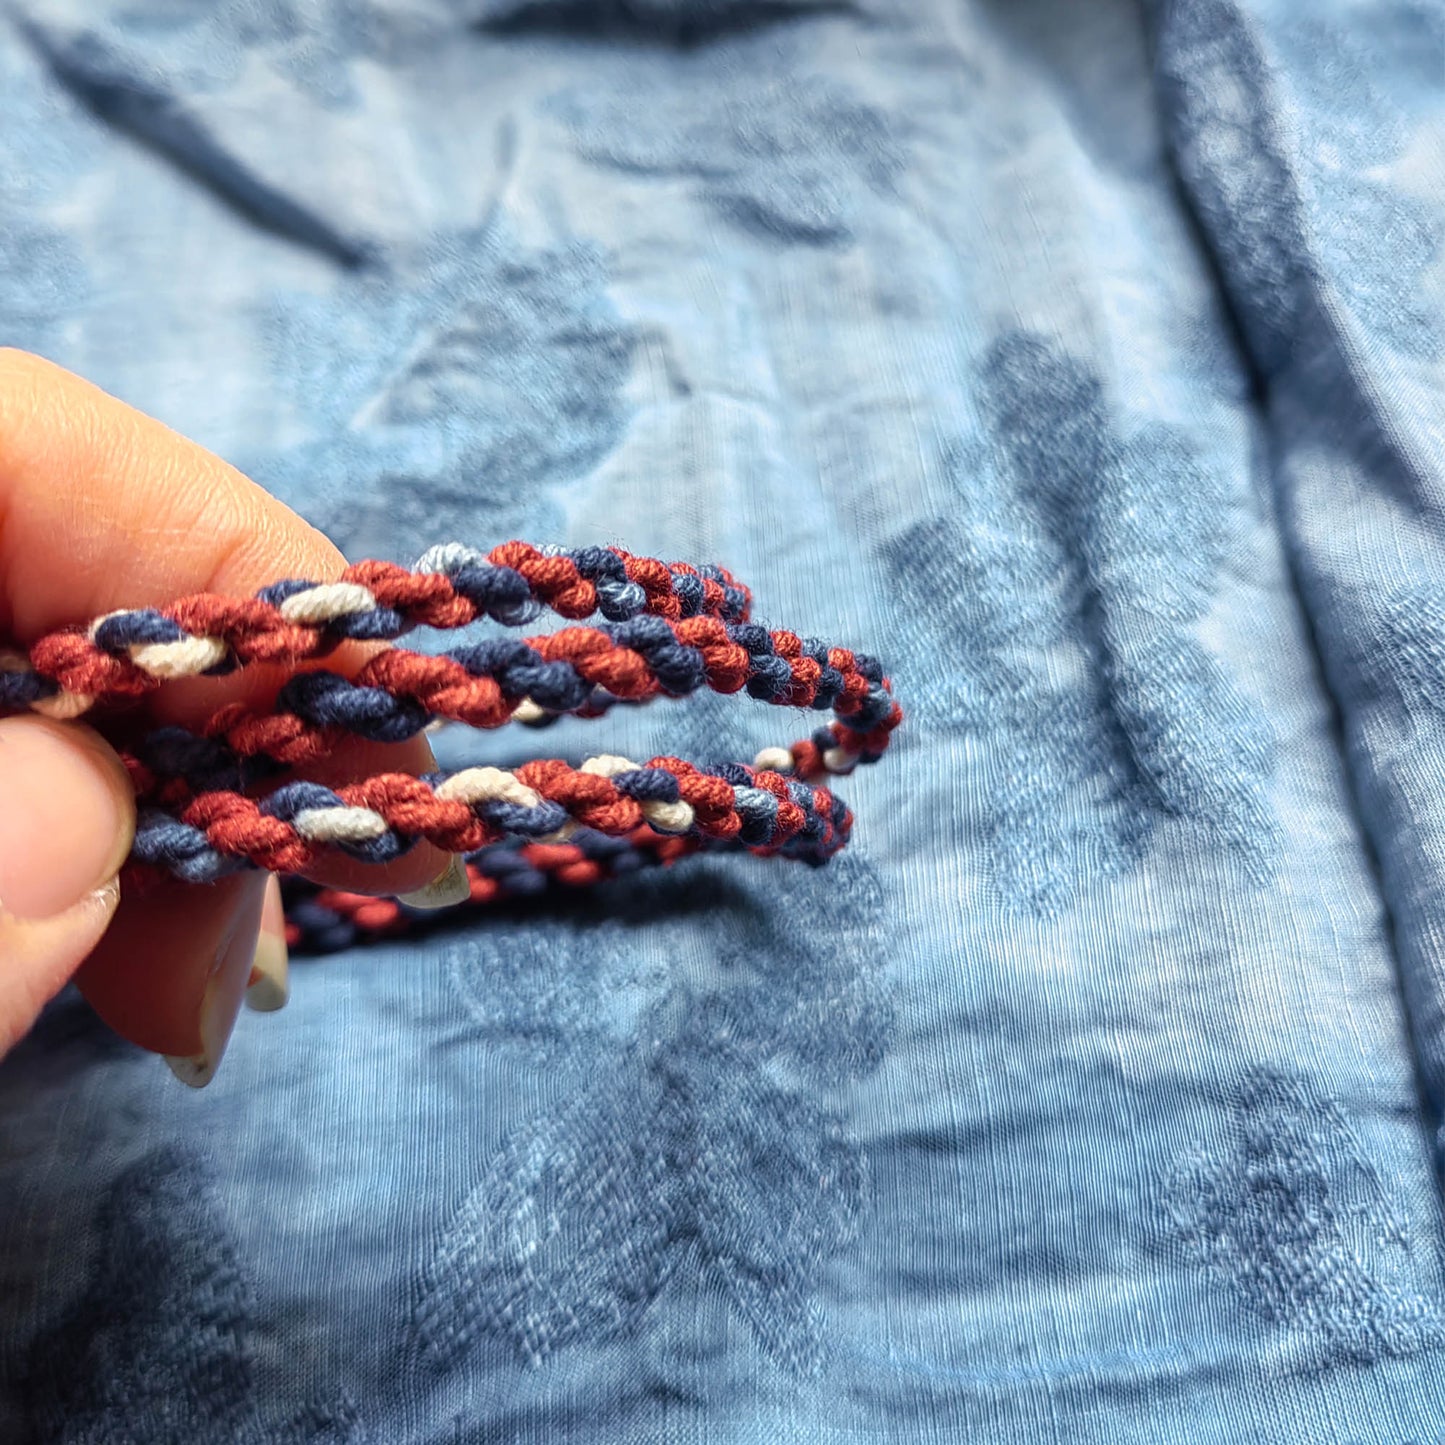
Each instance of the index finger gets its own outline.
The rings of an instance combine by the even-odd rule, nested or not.
[[[283,577],[331,581],[345,568],[345,558],[326,537],[219,457],[52,363],[20,351],[0,349],[0,634],[26,644],[51,629],[82,623],[111,610],[158,605],[201,590],[243,597]],[[169,721],[197,727],[223,703],[266,696],[283,678],[282,668],[254,666],[227,677],[186,679],[168,684],[152,701],[152,711]],[[327,879],[355,888],[364,879],[374,891],[410,892],[436,878],[446,859],[421,844],[402,860],[368,871],[340,858],[322,871]],[[428,744],[419,739],[356,752],[370,766],[417,773],[434,767]],[[325,665],[342,673],[355,672],[375,648],[348,642],[328,658]]]
[[[218,457],[63,369],[26,353],[0,349],[0,634],[25,645],[54,628],[81,623],[110,610],[161,604],[201,590],[243,597],[283,577],[333,580],[345,567],[344,557],[323,535]],[[81,972],[82,987],[99,1011],[134,1040],[173,1053],[192,1027],[194,1010],[213,962],[211,937],[226,931],[216,917],[236,909],[237,888],[191,889],[167,884],[139,904],[124,898],[112,929]],[[250,668],[228,677],[188,679],[170,684],[150,702],[157,715],[194,727],[225,702],[263,695],[280,681],[276,669]],[[384,869],[339,858],[316,871],[323,880],[355,890],[408,893],[433,881],[446,867],[447,857],[424,842]],[[403,743],[357,749],[366,771],[426,772],[435,762],[421,737]],[[358,668],[372,649],[347,643],[326,662],[343,673]],[[166,906],[185,915],[187,927],[174,929],[157,921]],[[329,761],[344,767],[344,752]]]

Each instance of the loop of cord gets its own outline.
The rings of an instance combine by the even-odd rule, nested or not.
[[[616,548],[546,549],[511,541],[486,552],[454,543],[432,548],[410,569],[377,560],[353,564],[334,582],[282,580],[246,600],[199,594],[162,607],[125,610],[41,639],[26,651],[0,647],[0,709],[88,719],[118,747],[136,789],[140,815],[128,875],[140,886],[163,873],[200,885],[250,867],[287,875],[288,929],[294,947],[322,951],[414,926],[419,913],[399,902],[319,888],[298,877],[333,850],[375,865],[392,861],[422,840],[466,859],[471,905],[593,884],[702,851],[739,850],[821,864],[848,843],[854,818],[824,781],[880,759],[904,716],[879,662],[860,653],[750,622],[751,593],[726,570],[642,558]],[[797,708],[833,711],[833,720],[789,747],[765,747],[752,762],[700,766],[666,755],[641,763],[603,754],[574,767],[557,759],[428,775],[382,774],[334,788],[295,777],[294,769],[324,759],[349,737],[394,743],[442,721],[482,728],[604,715],[613,705],[684,696],[703,688]],[[228,703],[195,730],[163,725],[140,731],[123,705],[176,679],[223,675],[261,662],[292,669],[268,708]],[[418,627],[455,629],[484,618],[509,627],[525,626],[546,609],[573,624],[600,612],[603,621],[522,639],[499,637],[432,655],[388,646],[347,676],[312,666],[348,641],[391,642]]]
[[[532,904],[551,896],[585,890],[602,882],[669,865],[698,851],[725,851],[738,845],[703,838],[661,835],[646,827],[618,838],[580,828],[564,843],[545,844],[511,840],[489,846],[464,858],[470,896],[459,908],[481,908],[506,904]],[[450,911],[422,910],[399,901],[324,887],[293,876],[282,882],[288,948],[295,954],[323,954],[381,938],[411,934],[446,926]]]
[[[377,560],[353,564],[335,582],[280,581],[247,600],[199,594],[161,608],[139,608],[107,614],[86,627],[49,634],[25,652],[0,650],[0,708],[26,708],[62,719],[79,716],[101,700],[139,696],[176,677],[223,674],[256,662],[291,664],[325,655],[347,640],[392,640],[417,627],[456,629],[486,616],[507,626],[524,625],[545,608],[574,621],[600,611],[608,620],[623,621],[647,614],[668,618],[707,616],[741,622],[749,615],[751,594],[723,569],[664,563],[608,548],[544,551],[523,542],[508,542],[486,553],[453,542],[431,549],[410,569]]]
[[[370,863],[391,862],[421,838],[448,852],[466,854],[509,837],[563,843],[581,828],[611,836],[629,836],[644,825],[656,833],[736,840],[754,852],[822,862],[845,846],[853,821],[847,806],[827,789],[743,765],[723,764],[704,771],[678,758],[659,757],[642,766],[620,757],[600,756],[574,768],[558,760],[538,760],[512,770],[484,766],[421,778],[391,773],[335,789],[303,780],[284,784],[258,801],[228,790],[200,794],[174,813],[149,808],[140,813],[133,858],[196,883],[211,882],[239,868],[257,867],[280,873],[304,872],[331,848]]]
[[[843,773],[881,753],[902,715],[876,660],[788,632],[700,617],[674,622],[652,615],[617,626],[569,629],[523,641],[501,638],[436,656],[390,648],[371,659],[353,679],[322,670],[298,674],[282,687],[269,712],[261,714],[238,704],[219,710],[202,734],[174,726],[152,731],[127,758],[139,797],[174,804],[190,790],[243,789],[258,785],[282,766],[299,766],[327,756],[345,734],[377,742],[401,742],[440,720],[491,730],[524,716],[600,713],[610,701],[644,702],[658,696],[682,697],[705,687],[726,695],[744,690],[754,698],[776,705],[834,711],[839,724],[822,749],[795,749],[783,768],[808,779]]]

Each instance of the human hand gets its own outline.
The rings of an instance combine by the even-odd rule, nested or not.
[[[135,898],[122,898],[117,875],[133,840],[134,800],[121,760],[90,727],[29,715],[0,717],[0,1054],[25,1033],[43,1005],[72,977],[101,1017],[132,1041],[167,1056],[179,1076],[196,1086],[210,1081],[225,1047],[255,964],[273,992],[284,987],[285,951],[278,889],[265,873],[239,874],[205,887],[164,880]],[[200,590],[244,597],[281,578],[333,579],[346,561],[323,536],[220,459],[67,372],[25,353],[0,349],[0,639],[24,647],[44,633],[120,608],[162,604]],[[197,726],[223,702],[266,698],[284,679],[278,668],[252,667],[229,677],[188,679],[167,684],[146,700],[155,721]],[[336,857],[311,875],[326,884],[359,892],[410,893],[446,876],[450,859],[423,842],[385,868]],[[421,737],[399,744],[350,743],[305,775],[337,785],[382,771],[424,773],[436,765]],[[376,648],[347,643],[321,665],[353,674]]]

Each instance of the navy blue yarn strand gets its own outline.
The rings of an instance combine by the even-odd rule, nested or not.
[[[282,882],[286,918],[301,934],[292,951],[299,955],[331,953],[377,936],[359,928],[349,917],[320,903],[318,885],[293,877]],[[506,841],[492,844],[464,859],[499,885],[501,899],[511,901],[534,899],[564,887],[522,854],[523,841]],[[655,855],[637,852],[627,840],[584,828],[573,834],[568,843],[579,849],[585,859],[601,864],[610,876],[619,877],[660,865]],[[402,911],[408,922],[408,931],[446,925],[447,915],[404,907]],[[720,844],[714,850],[727,852],[729,845]]]
[[[661,769],[639,769],[614,775],[611,780],[619,792],[638,802],[675,803],[679,797],[679,786],[675,776]]]
[[[17,709],[25,708],[54,695],[59,691],[58,684],[33,672],[0,672],[0,707]]]
[[[181,822],[158,810],[146,809],[138,817],[132,856],[134,861],[152,865],[172,873],[188,882],[209,883],[247,866],[244,860],[229,859],[214,850],[204,832]]]
[[[176,622],[153,609],[136,609],[107,618],[96,627],[93,639],[99,648],[116,655],[122,655],[133,645],[174,643],[183,640],[187,634]]]
[[[278,711],[290,711],[311,725],[340,728],[373,741],[398,742],[418,734],[433,718],[420,704],[321,670],[297,675],[286,684],[277,699]],[[472,677],[494,679],[508,703],[530,698],[549,713],[562,714],[616,701],[584,680],[572,664],[560,660],[549,662],[520,638],[494,638],[459,648],[448,655]],[[666,692],[681,697],[706,685],[706,669],[700,650],[681,644],[663,619],[645,616],[601,628],[614,643],[643,655]],[[236,769],[247,784],[263,778],[266,771],[225,757],[218,742],[209,751],[188,743],[182,729],[165,729],[154,737],[144,760],[156,773],[193,778],[223,777],[228,766]],[[727,625],[729,635],[750,654],[746,691],[755,698],[772,703],[785,696],[793,684],[789,662],[775,653],[767,630],[752,623]],[[841,723],[848,732],[861,737],[887,720],[894,706],[892,697],[876,682],[855,713]],[[835,703],[843,679],[836,669],[825,668],[820,676],[815,708]],[[0,674],[0,699],[8,683],[20,691],[31,684],[27,674]],[[837,740],[827,728],[814,731],[813,742],[821,749],[833,748]],[[859,761],[875,762],[879,753],[865,751]]]

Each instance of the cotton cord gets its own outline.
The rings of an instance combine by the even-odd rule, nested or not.
[[[138,750],[134,779],[141,797],[165,795],[167,783],[180,779],[193,788],[248,788],[275,771],[269,764],[296,766],[326,756],[344,733],[379,742],[401,742],[440,720],[491,730],[513,720],[568,714],[599,715],[611,701],[643,702],[657,696],[682,697],[705,687],[725,695],[741,691],[775,705],[834,710],[839,726],[817,749],[774,755],[767,767],[811,778],[846,772],[880,754],[900,714],[877,661],[794,634],[705,616],[677,621],[648,615],[614,626],[566,629],[529,640],[494,639],[435,657],[395,648],[377,654],[351,679],[324,670],[299,673],[282,687],[270,711],[261,715],[238,705],[221,709],[202,734],[175,727],[155,731]]]
[[[644,827],[625,837],[612,837],[583,827],[562,844],[540,844],[513,840],[484,848],[464,858],[470,897],[460,908],[475,908],[507,902],[535,901],[548,896],[589,888],[603,881],[670,864],[699,850],[722,851],[737,846],[693,836],[661,836]],[[398,900],[323,888],[302,878],[288,877],[282,883],[288,945],[293,952],[312,954],[330,952],[379,937],[416,932],[442,924],[451,912],[416,909]]]
[[[644,766],[616,757],[599,757],[576,768],[557,760],[534,761],[512,771],[482,767],[421,778],[390,773],[334,790],[308,781],[288,782],[257,801],[225,789],[199,794],[174,812],[147,808],[140,812],[133,858],[194,882],[209,882],[246,866],[288,874],[306,870],[332,848],[373,864],[395,860],[421,838],[448,852],[465,854],[510,837],[562,843],[581,827],[610,836],[628,836],[643,825],[660,834],[689,834],[743,842],[753,851],[823,861],[845,845],[853,822],[850,811],[828,789],[738,764],[717,765],[705,772],[677,758],[657,758]]]
[[[511,541],[486,553],[455,543],[432,548],[410,569],[377,560],[356,563],[333,582],[281,580],[247,600],[199,594],[164,607],[121,610],[21,649],[0,648],[0,709],[88,719],[118,747],[136,790],[140,812],[129,872],[141,882],[160,871],[199,885],[251,867],[296,876],[334,851],[377,865],[394,860],[422,839],[466,859],[471,905],[589,885],[642,867],[665,866],[698,849],[736,849],[821,864],[848,843],[853,815],[824,781],[880,758],[903,715],[879,663],[863,654],[750,622],[751,593],[722,568],[663,563],[609,548],[546,549]],[[582,761],[534,760],[514,768],[474,767],[424,777],[383,773],[336,789],[294,777],[294,768],[324,759],[349,737],[394,743],[445,721],[491,730],[509,722],[542,725],[561,716],[600,717],[616,704],[686,696],[704,688],[782,706],[833,712],[832,721],[789,747],[767,747],[751,762],[699,766],[669,755],[640,762],[605,754]],[[180,678],[223,675],[258,662],[293,669],[267,710],[223,706],[197,730],[163,725],[138,734],[123,704]],[[420,913],[399,902],[321,889],[292,877],[286,887],[292,945],[316,952],[413,926]],[[392,641],[417,628],[456,629],[485,618],[508,627],[525,626],[547,610],[574,624],[601,613],[601,621],[521,639],[502,635],[435,654],[385,647],[349,677],[311,666],[348,640]]]
[[[509,542],[486,553],[455,543],[432,548],[409,570],[387,562],[367,561],[348,567],[336,582],[281,581],[246,600],[195,594],[166,607],[113,611],[83,629],[52,633],[23,654],[13,649],[0,650],[0,708],[26,708],[57,717],[77,717],[99,701],[142,695],[169,680],[200,675],[220,675],[255,662],[290,664],[328,654],[345,640],[393,640],[419,626],[453,630],[487,616],[508,626],[524,625],[545,608],[573,621],[597,612],[619,622],[646,614],[679,618],[706,615],[740,622],[748,616],[751,595],[723,570],[662,563],[606,548],[546,551],[521,542]]]

